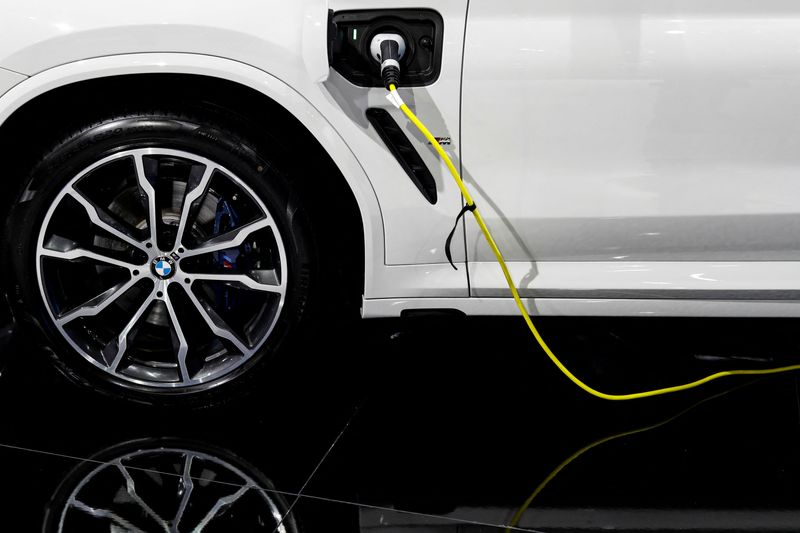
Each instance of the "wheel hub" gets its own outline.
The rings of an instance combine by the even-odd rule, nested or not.
[[[155,278],[161,280],[167,280],[175,275],[177,268],[176,262],[170,257],[165,255],[155,257],[151,262],[151,271]]]

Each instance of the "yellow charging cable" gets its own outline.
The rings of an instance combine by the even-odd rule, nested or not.
[[[667,394],[691,389],[722,377],[738,375],[765,375],[800,370],[800,364],[768,369],[734,370],[718,372],[689,383],[629,394],[609,394],[596,390],[579,379],[559,360],[546,343],[532,321],[520,297],[515,284],[500,250],[494,240],[479,210],[475,207],[472,213],[495,257],[500,266],[517,307],[539,345],[549,358],[566,377],[586,392],[596,397],[607,400],[631,400]],[[408,119],[413,123],[431,144],[445,163],[461,192],[465,202],[470,208],[476,205],[454,164],[436,139],[403,101],[394,85],[390,85],[388,99],[405,114]]]

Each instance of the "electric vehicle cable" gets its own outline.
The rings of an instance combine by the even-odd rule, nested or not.
[[[482,233],[500,266],[507,284],[518,309],[538,344],[552,362],[567,378],[584,391],[600,399],[616,401],[632,400],[663,395],[692,389],[720,378],[738,375],[765,375],[800,370],[800,364],[764,369],[731,370],[718,372],[684,384],[633,393],[611,394],[596,390],[576,376],[563,364],[550,348],[534,324],[520,296],[504,258],[463,180],[451,159],[433,135],[405,103],[398,92],[396,82],[399,76],[395,73],[386,85],[389,92],[387,99],[404,113],[430,143],[444,162],[460,190],[465,203],[462,215],[466,210],[471,211]]]

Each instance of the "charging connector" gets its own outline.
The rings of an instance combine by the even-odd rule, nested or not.
[[[399,85],[400,73],[400,60],[404,57],[406,50],[406,43],[404,38],[400,35],[396,33],[381,33],[374,36],[370,43],[370,53],[373,58],[380,63],[381,77],[384,85],[388,90],[391,85]]]

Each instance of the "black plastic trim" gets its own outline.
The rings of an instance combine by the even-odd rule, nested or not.
[[[414,184],[430,204],[437,204],[438,196],[435,180],[419,154],[414,148],[405,134],[388,112],[381,108],[368,108],[365,115],[380,137]]]

